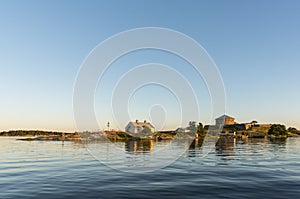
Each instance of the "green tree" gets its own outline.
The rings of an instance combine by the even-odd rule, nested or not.
[[[204,137],[206,133],[205,134],[205,130],[202,123],[199,123],[197,127],[197,133],[200,137]]]
[[[186,128],[193,132],[196,132],[197,128],[196,126],[196,122],[194,121],[190,121],[189,124],[188,128]]]
[[[285,125],[277,124],[273,124],[270,128],[268,132],[269,135],[281,136],[285,136],[287,135],[287,131]]]
[[[289,131],[287,132],[296,133],[299,131],[297,129],[293,127],[289,127],[287,130]]]

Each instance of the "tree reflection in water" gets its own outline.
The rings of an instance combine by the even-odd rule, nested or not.
[[[280,137],[278,138],[270,138],[269,141],[271,144],[276,144],[281,146],[285,146],[287,141],[287,137]]]
[[[188,157],[196,157],[201,155],[201,148],[203,144],[204,140],[204,138],[197,138],[199,139],[194,139],[192,143],[190,144],[188,152]]]

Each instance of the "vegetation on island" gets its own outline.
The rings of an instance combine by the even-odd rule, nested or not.
[[[268,131],[268,135],[280,136],[284,136],[283,137],[288,135],[288,132],[285,125],[277,124],[273,124]]]
[[[225,126],[222,130],[223,134],[231,134],[239,137],[243,136],[255,138],[272,137],[287,137],[298,136],[300,135],[300,131],[293,127],[288,127],[290,128],[286,129],[286,126],[282,124],[272,124],[268,125],[255,125],[246,130],[241,130],[237,128],[234,126]]]
[[[77,132],[73,133],[57,132],[50,131],[32,130],[10,130],[12,131],[8,131],[0,132],[0,136],[10,136],[29,137],[27,138],[22,138],[18,140],[31,141],[76,141],[80,140],[79,134]]]
[[[62,132],[56,132],[50,131],[34,130],[12,130],[8,131],[0,132],[0,136],[61,136],[66,133]]]
[[[179,138],[204,138],[207,132],[206,131],[202,123],[199,123],[197,126],[195,121],[190,121],[188,125],[189,126],[184,129],[182,129],[180,128],[174,131],[160,131],[156,133],[154,137],[157,139],[167,140],[168,139],[172,139],[176,137]]]
[[[166,140],[173,139],[176,135],[177,134],[176,131],[159,131],[155,133],[153,137],[155,138],[153,139],[160,140]]]
[[[277,137],[285,137],[298,136],[300,135],[300,131],[293,127],[286,129],[285,125],[280,124],[260,125],[256,125],[257,121],[253,121],[253,126],[246,130],[241,130],[232,125],[225,126],[221,129],[212,126],[212,128],[209,128],[210,134],[211,136],[214,135],[218,136],[221,130],[221,136],[225,136],[246,137],[252,138]],[[200,139],[205,137],[208,131],[208,128],[204,128],[203,123],[199,123],[197,126],[195,121],[190,121],[187,128],[174,131],[161,131],[156,133],[156,137],[163,139],[172,139],[176,136],[179,137],[183,137],[188,135],[193,136]]]
[[[76,133],[55,132],[51,131],[31,130],[15,130],[0,132],[0,136],[16,136],[29,137],[21,139],[30,141],[35,140],[41,140],[68,141],[89,140],[103,140],[118,141],[141,140],[145,139],[162,140],[166,140],[175,138],[193,138],[204,139],[208,131],[207,127],[206,127],[201,123],[197,123],[191,120],[186,128],[178,128],[177,130],[167,131],[159,131],[153,134],[150,129],[146,127],[139,133],[133,135],[126,132],[120,131],[112,131],[90,132],[86,131],[81,133],[75,132]],[[286,126],[281,124],[273,124],[271,125],[255,125],[246,130],[242,130],[238,129],[234,126],[224,126],[221,136],[247,137],[252,138],[262,138],[266,137],[275,138],[284,138],[292,136],[300,136],[300,131],[293,127],[286,128]],[[219,133],[220,129],[209,128],[209,131],[215,131]],[[211,136],[215,134],[210,133]]]
[[[197,134],[200,138],[204,138],[205,137],[207,132],[206,132],[202,123],[199,123],[197,127]]]
[[[129,134],[125,132],[121,131],[104,131],[104,136],[111,141],[128,141],[132,139],[134,139],[132,138],[134,137]]]
[[[288,133],[289,134],[300,135],[300,130],[297,129],[293,127],[290,127],[287,129]]]

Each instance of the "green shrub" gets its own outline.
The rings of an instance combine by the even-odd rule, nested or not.
[[[285,125],[277,124],[273,124],[270,128],[268,132],[269,135],[281,136],[285,136],[287,135],[287,131]]]

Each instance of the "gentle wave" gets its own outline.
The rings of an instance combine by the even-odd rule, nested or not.
[[[91,156],[85,146],[79,143],[67,142],[46,142],[36,141],[30,142],[18,141],[13,137],[2,137],[0,141],[1,150],[0,171],[0,198],[92,198],[155,198],[159,197],[196,198],[294,198],[300,197],[300,138],[289,138],[285,141],[277,143],[259,139],[247,141],[248,143],[238,142],[217,148],[204,157],[199,147],[191,147],[173,163],[166,167],[147,173],[130,173],[112,169]],[[147,157],[151,152],[144,153],[140,151],[136,153],[126,151],[125,143],[118,143],[124,149],[114,152],[114,156],[128,156],[127,163],[120,160],[113,163],[121,168],[130,166],[135,167],[147,166]],[[157,147],[162,147],[164,143],[157,143]],[[131,164],[136,161],[139,165]]]

